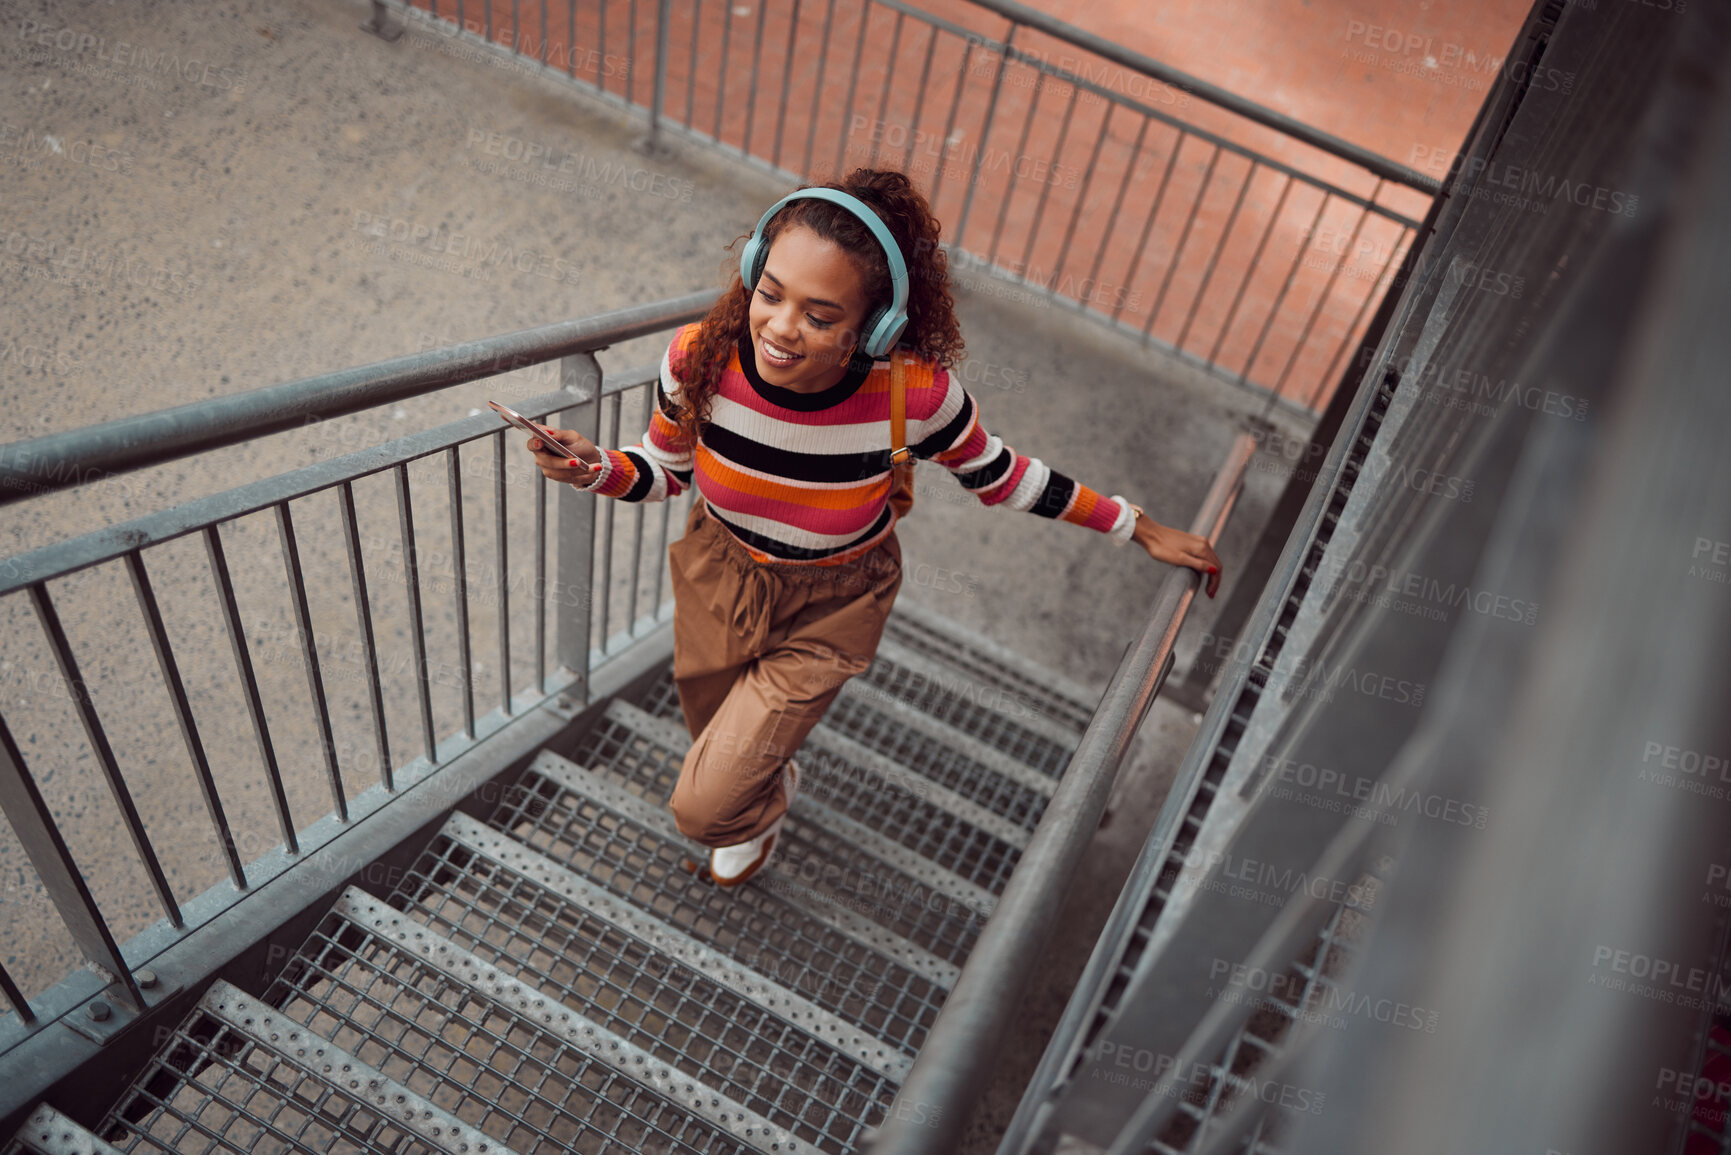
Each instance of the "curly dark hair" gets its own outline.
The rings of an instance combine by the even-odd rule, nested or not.
[[[898,345],[948,369],[962,358],[964,344],[954,312],[946,256],[939,246],[940,226],[927,201],[903,172],[859,167],[840,182],[800,187],[827,187],[851,194],[875,209],[902,252],[909,274],[908,322]],[[735,266],[730,283],[704,318],[695,341],[675,368],[682,404],[675,408],[680,429],[694,442],[708,421],[710,408],[719,380],[748,325],[750,297]],[[855,257],[863,279],[868,310],[891,301],[892,291],[887,261],[875,236],[852,212],[829,202],[802,198],[782,208],[764,228],[768,243],[789,227],[803,225]],[[729,250],[750,236],[736,238]]]

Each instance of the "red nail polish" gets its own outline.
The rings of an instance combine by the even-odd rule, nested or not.
[[[568,464],[572,467],[578,467],[581,463],[576,459],[571,459]]]

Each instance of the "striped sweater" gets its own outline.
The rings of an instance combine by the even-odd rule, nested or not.
[[[742,336],[712,398],[709,423],[694,447],[668,413],[681,388],[673,372],[696,338],[697,324],[679,329],[663,358],[655,411],[641,443],[620,449],[602,449],[603,468],[579,489],[631,502],[658,501],[679,495],[694,480],[711,513],[759,562],[838,564],[866,553],[890,532],[896,516],[887,501],[893,482],[889,445],[890,361],[857,359],[841,382],[818,393],[802,393],[769,384],[758,373],[748,335]],[[986,506],[1002,506],[1074,523],[1105,533],[1119,546],[1130,540],[1134,518],[1124,497],[1106,497],[1006,445],[981,425],[976,401],[944,367],[905,354],[906,438],[914,456],[943,465]]]

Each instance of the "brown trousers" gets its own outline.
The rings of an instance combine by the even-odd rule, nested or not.
[[[763,832],[786,811],[780,770],[824,714],[846,680],[869,667],[901,582],[901,552],[894,531],[867,553],[842,565],[760,564],[707,511],[698,496],[688,517],[686,534],[668,547],[675,604],[673,674],[692,741],[670,801],[681,833],[710,847],[737,844]]]

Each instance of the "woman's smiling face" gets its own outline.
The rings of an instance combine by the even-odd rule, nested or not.
[[[748,320],[757,371],[766,383],[800,392],[817,392],[835,385],[844,377],[866,313],[861,273],[854,256],[804,225],[795,225],[782,231],[772,243],[765,266],[750,300]]]

